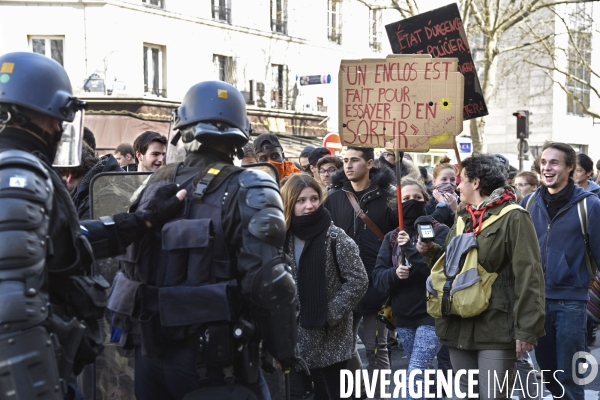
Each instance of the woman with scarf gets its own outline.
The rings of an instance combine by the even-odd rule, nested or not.
[[[513,382],[513,369],[517,358],[525,351],[531,351],[539,338],[544,334],[544,283],[537,237],[530,215],[523,208],[513,209],[483,230],[482,225],[489,216],[500,214],[503,208],[515,202],[516,196],[511,186],[507,185],[503,167],[493,155],[476,153],[463,161],[459,189],[461,201],[466,204],[466,208],[457,214],[465,223],[464,232],[472,232],[476,235],[478,250],[478,263],[487,271],[498,275],[493,284],[488,308],[477,316],[467,318],[451,315],[447,318],[436,319],[436,331],[442,343],[450,347],[450,355],[454,371],[479,369],[478,390],[480,399],[510,399]],[[424,255],[431,266],[441,255],[438,249],[433,248]],[[452,239],[463,232],[456,232],[456,224],[450,231],[446,241],[446,248],[452,245]],[[460,380],[460,391],[466,392],[468,385],[467,375],[463,375]]]
[[[402,209],[404,220],[404,230],[396,229],[385,236],[379,251],[376,265],[372,274],[374,284],[381,292],[390,294],[394,322],[400,341],[409,361],[407,378],[413,370],[433,369],[433,361],[441,345],[435,332],[434,319],[427,314],[426,297],[426,281],[430,271],[423,257],[416,248],[419,238],[415,223],[418,218],[425,216],[425,207],[429,198],[426,188],[419,182],[410,178],[405,178],[401,180],[402,192]],[[442,248],[449,228],[430,217],[424,217],[434,228],[436,247]],[[397,201],[394,197],[389,206],[397,209]],[[423,375],[416,375],[415,386],[417,381],[423,381]]]
[[[433,169],[432,192],[432,197],[426,208],[426,214],[431,215],[438,221],[450,227],[454,224],[454,220],[458,205],[458,198],[456,191],[457,170],[448,157],[443,157]]]
[[[352,327],[352,311],[366,292],[368,284],[368,278],[359,254],[358,246],[344,231],[334,226],[328,210],[321,206],[322,194],[320,185],[309,175],[291,175],[281,189],[287,232],[284,250],[291,259],[293,274],[296,281],[299,307],[298,340],[300,356],[307,364],[310,371],[323,378],[324,385],[319,384],[320,380],[315,380],[315,399],[340,399],[340,371],[346,367],[346,361],[352,357],[355,339]],[[301,400],[303,392],[303,373],[293,370],[290,377],[292,398]]]

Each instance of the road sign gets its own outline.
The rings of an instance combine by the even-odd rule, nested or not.
[[[323,142],[323,147],[327,148],[331,153],[333,156],[337,156],[341,154],[342,148],[342,146],[339,134],[335,133],[329,133],[324,137]]]

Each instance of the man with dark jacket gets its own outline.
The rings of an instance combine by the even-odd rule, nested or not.
[[[594,166],[593,161],[588,155],[581,153],[577,155],[577,164],[574,172],[573,179],[576,185],[580,187],[585,191],[590,192],[598,196],[600,193],[600,186],[592,179]]]
[[[372,148],[349,147],[344,157],[344,170],[333,176],[332,181],[334,187],[324,204],[331,214],[334,224],[344,230],[359,246],[360,256],[365,266],[369,279],[369,287],[361,302],[360,313],[355,320],[355,333],[361,316],[364,324],[364,342],[369,363],[368,370],[371,375],[375,369],[390,369],[386,347],[387,329],[382,323],[377,323],[377,314],[388,295],[381,293],[374,287],[371,274],[374,268],[381,243],[381,239],[359,218],[347,196],[353,196],[362,210],[384,234],[398,227],[397,221],[392,211],[387,205],[392,193],[392,184],[396,181],[390,168],[374,168],[374,153]],[[349,370],[362,369],[357,350],[348,365]]]
[[[597,196],[576,186],[572,178],[577,164],[576,152],[566,143],[550,142],[543,146],[541,158],[541,173],[543,185],[534,192],[522,200],[521,205],[529,210],[532,217],[540,246],[545,282],[545,336],[541,337],[535,350],[540,369],[552,371],[545,375],[547,388],[554,396],[569,399],[584,399],[583,377],[577,372],[585,370],[582,365],[585,349],[586,307],[591,276],[586,265],[585,254],[589,254],[590,259],[600,265],[600,225],[588,222],[600,220],[600,201]],[[587,214],[589,241],[587,246],[582,231],[580,219],[580,202],[587,208]]]

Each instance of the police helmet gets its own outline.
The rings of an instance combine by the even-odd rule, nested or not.
[[[59,63],[52,59],[43,55],[31,52],[13,52],[0,56],[0,105],[11,105],[20,106],[40,113],[62,121],[72,122],[76,112],[83,107],[84,103],[73,97],[71,83],[65,70]]]
[[[178,129],[184,143],[189,143],[195,140],[201,142],[211,139],[228,138],[233,139],[237,147],[241,147],[249,141],[249,122],[246,116],[246,108],[244,96],[233,86],[223,81],[205,81],[192,86],[185,95],[181,105],[175,112],[173,129]]]

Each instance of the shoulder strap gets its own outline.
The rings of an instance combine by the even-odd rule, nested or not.
[[[509,204],[503,208],[499,214],[495,215],[490,215],[483,223],[481,231],[482,230],[483,230],[498,220],[509,212],[516,209],[521,209],[520,205],[514,204]]]
[[[578,214],[586,248],[584,255],[584,258],[588,272],[590,280],[594,279],[597,270],[597,266],[594,260],[590,256],[589,236],[588,229],[587,208],[587,204],[586,197],[578,202]]]
[[[533,192],[528,199],[526,205],[526,210],[529,212],[532,206],[535,195],[535,192]]]
[[[521,207],[516,204],[510,204],[504,207],[499,214],[495,215],[491,215],[483,222],[481,230],[482,231],[489,226],[495,222],[503,216],[509,212],[515,209],[520,209]],[[456,235],[462,234],[465,226],[464,221],[461,217],[458,217],[456,224]]]
[[[231,170],[230,169],[231,164],[221,162],[217,162],[212,164],[207,167],[200,173],[194,178],[193,182],[195,189],[193,196],[194,202],[201,202],[203,197],[212,181],[223,171]]]
[[[384,236],[385,236],[381,230],[363,211],[360,207],[353,194],[346,191],[345,193],[353,208],[357,215],[365,224],[379,239],[379,240],[383,240]]]

